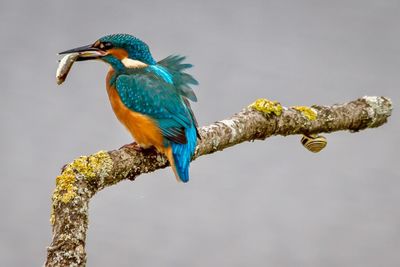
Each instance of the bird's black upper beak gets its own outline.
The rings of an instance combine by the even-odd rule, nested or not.
[[[79,56],[76,61],[82,61],[86,60],[97,59],[107,54],[106,53],[106,52],[95,47],[92,46],[94,45],[88,45],[84,46],[68,50],[59,53],[60,55],[65,54],[77,53],[80,55]]]

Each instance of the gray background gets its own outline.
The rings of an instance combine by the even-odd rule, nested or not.
[[[327,135],[329,142],[327,149],[319,154],[310,154],[299,144],[299,136],[271,138],[264,142],[246,143],[197,160],[192,164],[190,184],[177,184],[170,168],[142,176],[135,182],[123,182],[98,194],[91,203],[87,246],[90,266],[391,266],[400,266],[399,159],[400,47],[400,1],[147,1],[0,1],[1,78],[0,117],[1,122],[0,201],[0,266],[41,266],[45,257],[45,249],[51,239],[49,219],[51,194],[61,166],[78,156],[92,153],[102,149],[113,149],[131,141],[130,136],[114,117],[107,99],[104,80],[108,67],[98,62],[86,62],[75,65],[66,83],[59,87],[54,83],[59,51],[90,43],[105,34],[123,32],[134,34],[147,42],[157,60],[174,53],[186,55],[195,66],[190,72],[201,82],[197,90],[199,100],[194,109],[200,124],[205,125],[227,117],[260,97],[278,100],[285,105],[333,104],[348,101],[366,95],[384,95],[392,98],[395,108],[389,123],[380,128],[353,134],[343,132]]]

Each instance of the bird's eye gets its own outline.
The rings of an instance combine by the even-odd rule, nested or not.
[[[94,43],[92,47],[100,49],[104,51],[108,50],[112,48],[113,48],[113,44],[109,42],[104,42],[96,41],[96,43]]]
[[[106,43],[102,43],[102,45],[101,49],[106,49],[104,50],[111,49],[113,47],[112,43],[108,42],[104,42]]]

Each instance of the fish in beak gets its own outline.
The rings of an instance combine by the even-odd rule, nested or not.
[[[56,75],[56,81],[58,85],[62,84],[65,80],[71,68],[75,61],[84,61],[89,60],[98,59],[108,54],[104,51],[91,45],[84,46],[60,52],[59,55],[66,55],[60,60]]]
[[[87,45],[85,46],[84,46],[68,50],[64,51],[59,53],[59,55],[70,54],[77,53],[78,55],[76,61],[83,61],[87,60],[98,59],[107,54],[106,52],[98,48],[94,47],[92,46],[94,45]]]

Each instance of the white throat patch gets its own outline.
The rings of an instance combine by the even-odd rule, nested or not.
[[[138,60],[134,60],[127,57],[125,57],[125,58],[121,60],[122,64],[127,68],[144,68],[148,66],[147,64],[142,62]]]

